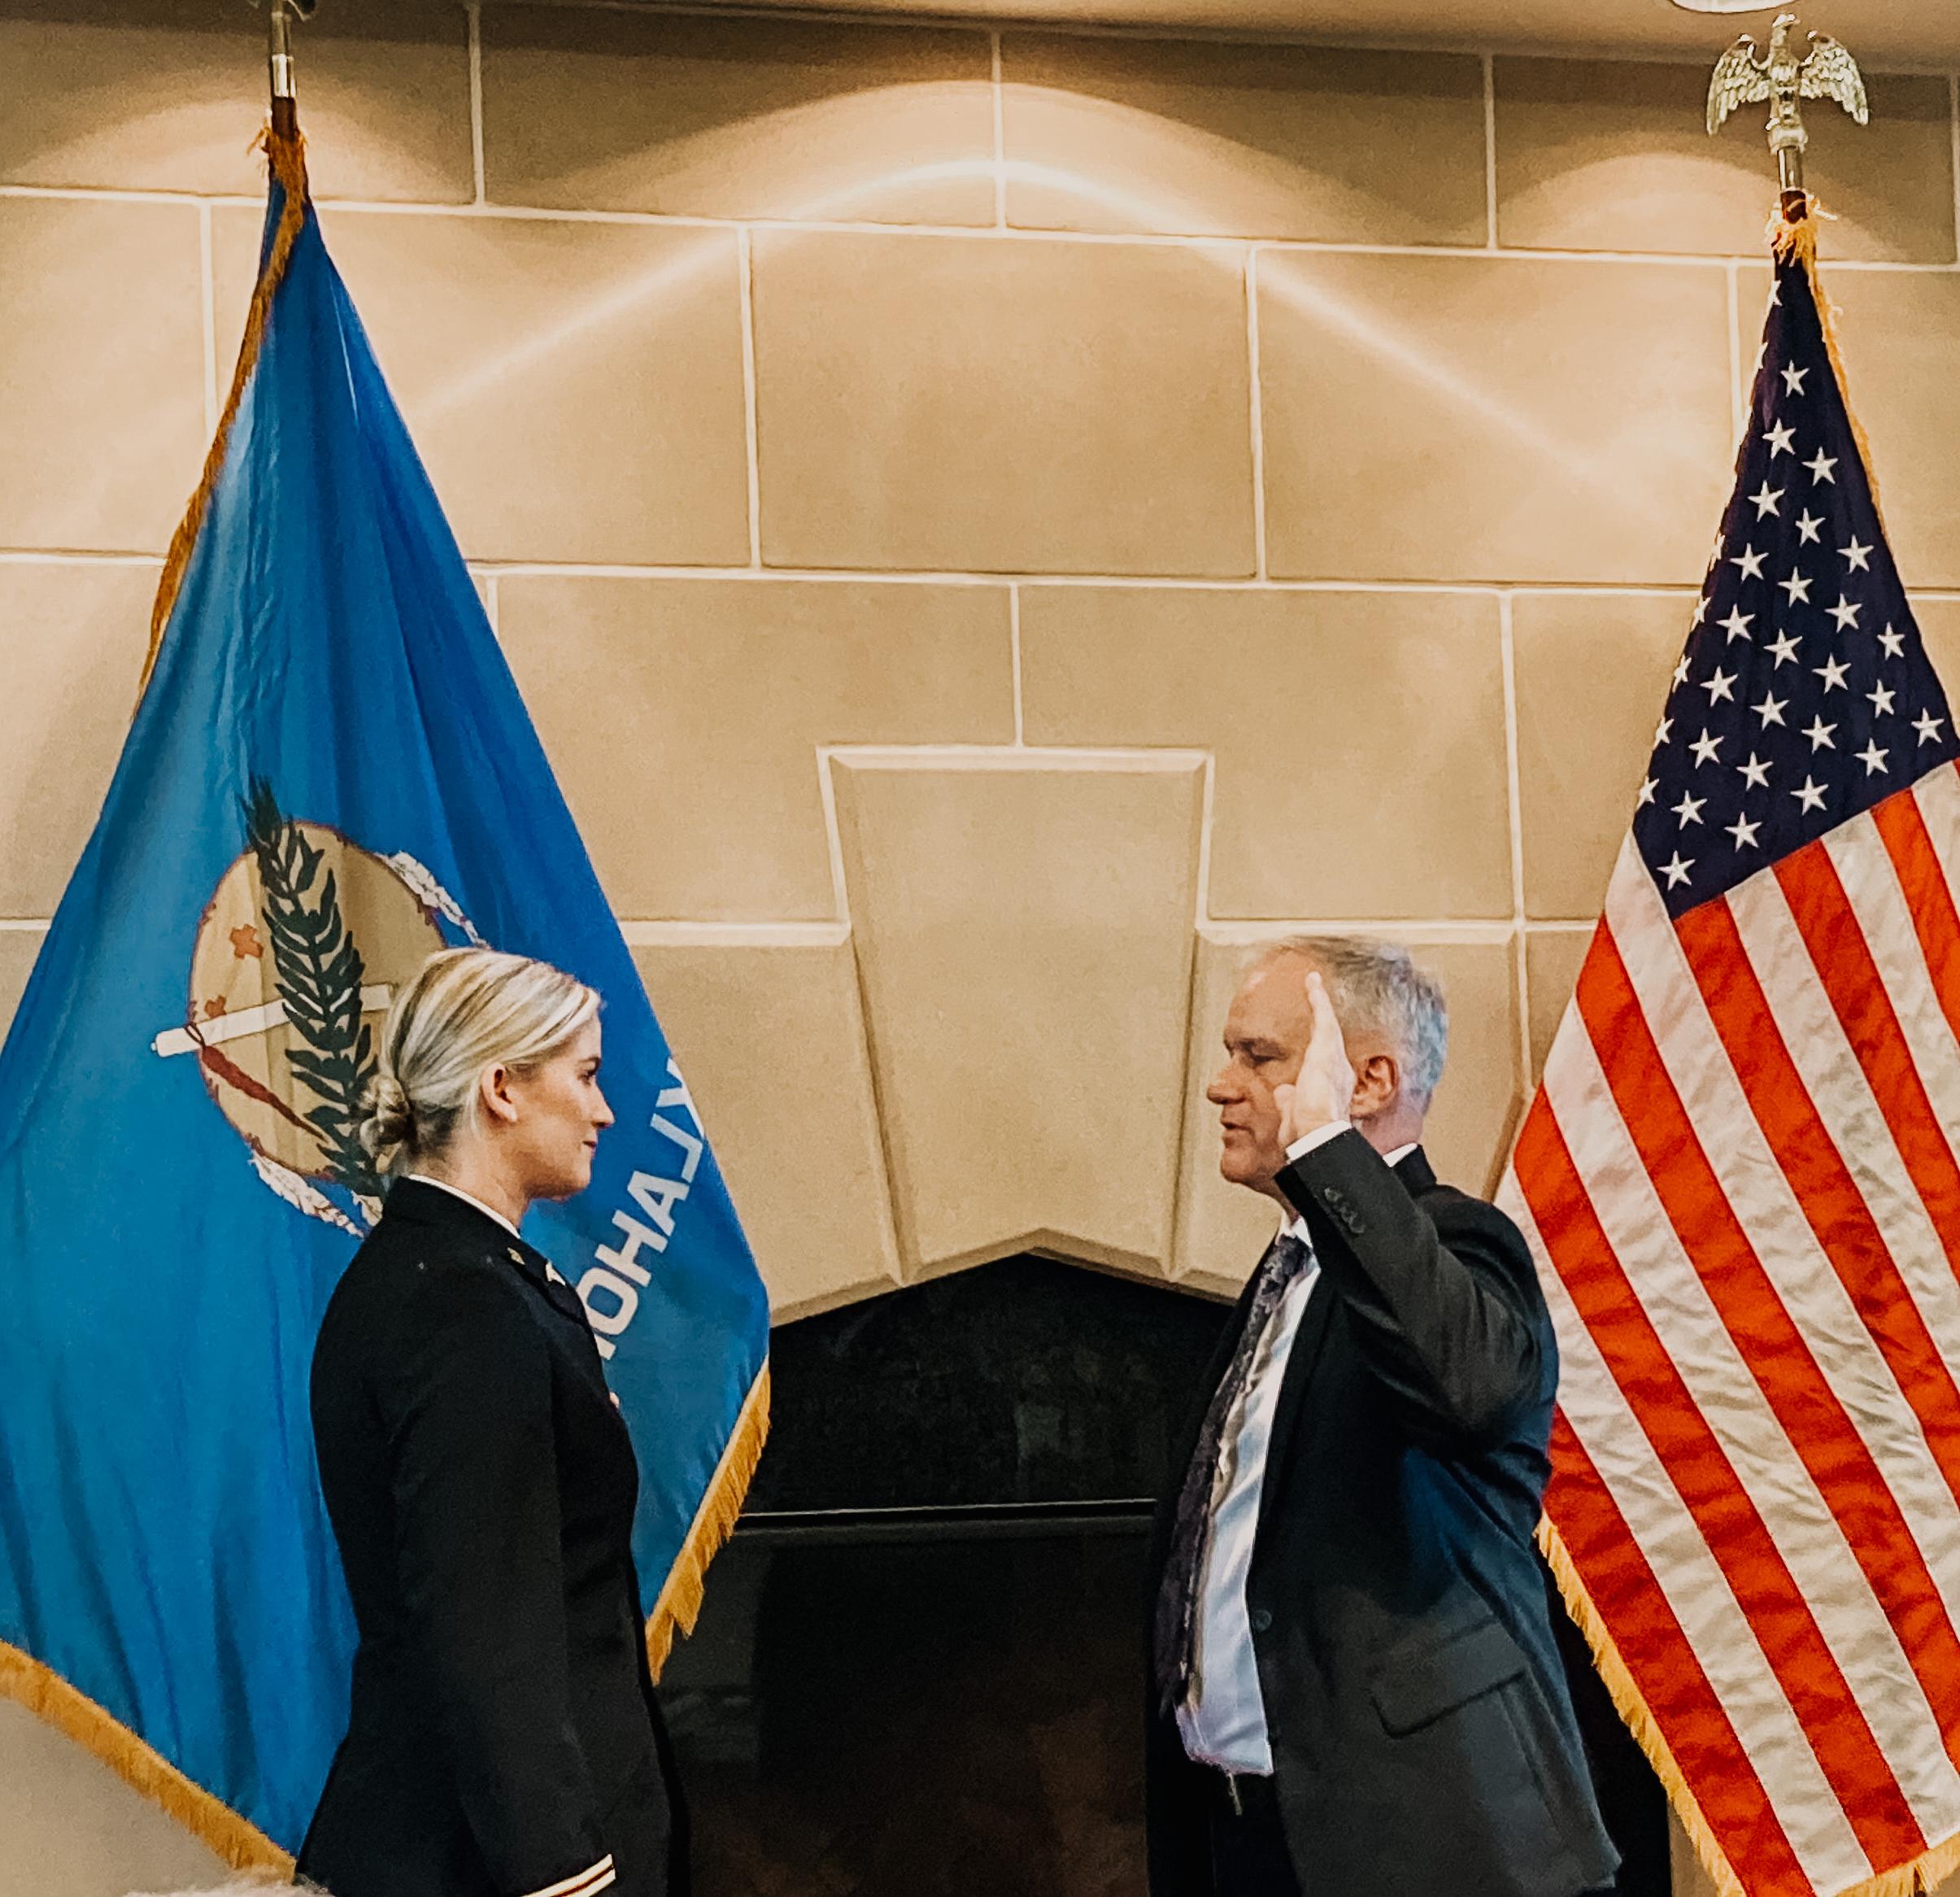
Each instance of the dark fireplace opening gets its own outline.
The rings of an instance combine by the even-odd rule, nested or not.
[[[695,1818],[695,1897],[1140,1897],[1145,1888],[1142,1778],[1146,1545],[1155,1498],[1172,1482],[1171,1449],[1230,1311],[1212,1300],[1023,1255],[781,1327],[773,1339],[774,1411],[771,1441],[734,1541],[716,1560],[699,1628],[671,1658],[661,1688]],[[1667,1838],[1661,1790],[1606,1701],[1575,1633],[1568,1662],[1610,1824],[1629,1862],[1618,1886],[1627,1897],[1666,1897]]]

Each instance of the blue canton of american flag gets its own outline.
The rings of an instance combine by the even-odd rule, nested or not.
[[[1888,550],[1804,267],[1794,262],[1779,268],[1736,486],[1660,727],[1633,826],[1636,840],[1675,916],[1727,889],[1960,754],[1942,687],[1928,662]]]
[[[1601,919],[1509,1167],[1500,1200],[1531,1244],[1557,1333],[1562,1370],[1543,1533],[1568,1600],[1604,1655],[1615,1697],[1667,1777],[1704,1856],[1723,1860],[1746,1897],[1867,1897],[1945,1877],[1960,1855],[1960,748],[1889,553],[1801,254],[1779,267],[1736,485]]]

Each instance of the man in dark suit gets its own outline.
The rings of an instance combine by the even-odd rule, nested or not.
[[[1161,1513],[1155,1555],[1148,1815],[1152,1897],[1570,1897],[1610,1885],[1616,1856],[1600,1821],[1555,1646],[1534,1546],[1557,1373],[1556,1345],[1530,1255],[1518,1230],[1496,1209],[1438,1183],[1420,1147],[1422,1123],[1442,1070],[1448,1030],[1440,990],[1391,944],[1303,936],[1275,946],[1246,978],[1226,1021],[1226,1062],[1207,1091],[1222,1116],[1224,1176],[1278,1200],[1286,1224],[1256,1271],[1213,1365],[1184,1459],[1188,1473]]]

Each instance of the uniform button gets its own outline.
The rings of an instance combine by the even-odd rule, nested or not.
[[[1255,1633],[1263,1633],[1270,1630],[1272,1624],[1272,1616],[1269,1610],[1261,1608],[1252,1610],[1249,1617],[1249,1624]]]

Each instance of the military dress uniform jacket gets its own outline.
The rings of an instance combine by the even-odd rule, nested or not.
[[[1557,1375],[1557,1346],[1531,1255],[1516,1228],[1496,1209],[1440,1184],[1419,1149],[1392,1169],[1352,1129],[1302,1156],[1277,1181],[1308,1227],[1320,1267],[1284,1372],[1269,1445],[1245,1599],[1273,1755],[1275,1796],[1290,1857],[1308,1897],[1570,1897],[1611,1883],[1617,1857],[1600,1819],[1553,1634],[1535,1545]],[[1209,1782],[1152,1693],[1148,1757],[1152,1897],[1210,1897]],[[1160,1520],[1152,1577],[1167,1559],[1174,1497]],[[1203,1389],[1207,1399],[1230,1359],[1235,1324]],[[1195,1419],[1176,1467],[1187,1464],[1199,1433]]]
[[[577,1297],[541,1255],[471,1203],[435,1185],[405,1179],[390,1190],[384,1215],[332,1296],[312,1359],[311,1408],[321,1481],[359,1624],[350,1722],[299,1859],[298,1872],[339,1897],[677,1897],[686,1888],[686,1830],[647,1661],[630,1537],[638,1482],[637,1463]]]

